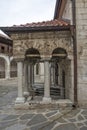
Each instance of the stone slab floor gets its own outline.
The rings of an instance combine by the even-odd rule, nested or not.
[[[27,110],[15,110],[14,107],[14,102],[17,95],[17,88],[15,87],[4,87],[0,86],[0,130],[87,130],[87,109],[81,109],[79,108],[74,110],[68,107],[68,108],[50,109],[51,110],[47,109]]]

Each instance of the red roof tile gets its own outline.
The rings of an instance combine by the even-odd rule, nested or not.
[[[33,21],[33,23],[29,23],[18,25],[13,25],[13,27],[40,27],[53,26],[67,26],[71,24],[65,20],[55,19],[56,20],[46,21],[34,23]]]

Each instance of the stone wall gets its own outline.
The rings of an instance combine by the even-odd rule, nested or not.
[[[87,105],[87,0],[76,0],[76,22],[77,34],[77,38],[78,54],[78,96],[79,104],[82,105]]]
[[[25,56],[26,50],[33,47],[33,48],[37,49],[40,53],[40,54],[42,57],[45,56],[51,56],[54,49],[59,48],[57,47],[62,48],[64,48],[68,54],[71,53],[72,53],[72,49],[70,37],[70,32],[68,31],[57,31],[53,32],[42,32],[28,33],[24,33],[12,34],[11,37],[13,40],[13,52],[14,58],[24,58]]]
[[[77,41],[77,52],[78,54],[77,53],[78,57],[78,99],[79,105],[87,105],[87,0],[76,0],[76,25]],[[66,3],[65,9],[63,13],[63,16],[62,17],[66,19],[69,19],[71,22],[72,25],[72,6],[71,2],[72,4],[71,0],[67,0],[67,5]]]
[[[72,23],[72,1],[71,0],[67,0],[67,1],[63,14],[62,18],[63,17],[65,19],[67,19],[71,21],[71,25]]]
[[[25,33],[18,33],[18,34],[16,33],[11,35],[11,37],[13,40],[13,55],[15,59],[20,59],[20,58],[24,59],[25,58],[25,54],[28,49],[33,47],[33,48],[37,49],[40,53],[41,58],[45,57],[46,59],[46,57],[50,58],[52,57],[52,53],[54,50],[54,49],[58,48],[62,48],[66,50],[67,54],[67,60],[63,60],[63,64],[62,61],[60,65],[61,71],[60,69],[61,73],[63,69],[64,69],[66,76],[65,75],[66,85],[65,84],[66,88],[65,94],[67,99],[68,98],[71,99],[73,102],[73,96],[74,95],[70,96],[70,91],[71,93],[70,89],[73,88],[71,81],[72,79],[71,74],[71,70],[70,66],[71,66],[69,57],[72,55],[73,57],[73,49],[71,39],[71,35],[69,31],[54,31],[52,32],[41,32]],[[41,67],[40,75],[38,75],[39,79],[40,82],[44,82],[44,64],[41,63],[40,65]],[[62,85],[61,79],[60,81],[61,85]],[[36,79],[35,80],[36,82]]]

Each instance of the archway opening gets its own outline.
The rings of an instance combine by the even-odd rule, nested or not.
[[[29,92],[32,97],[33,98],[35,94],[35,88],[36,90],[35,85],[35,74],[34,76],[35,71],[36,71],[36,72],[38,76],[39,71],[39,67],[36,65],[39,65],[40,60],[41,58],[40,59],[40,54],[38,50],[34,48],[31,48],[27,50],[25,54],[25,59],[24,66],[26,66],[24,71],[28,70],[27,71],[26,73],[25,71],[25,75],[26,75],[27,72],[27,76],[28,77],[24,76],[27,78],[25,79],[27,83],[27,87]],[[38,70],[34,70],[35,68]]]
[[[11,78],[16,77],[17,77],[17,64],[15,60],[13,59],[10,64],[10,76]]]
[[[5,78],[5,59],[0,57],[0,78]]]
[[[51,68],[53,72],[52,77],[53,75],[53,82],[54,86],[57,90],[58,92],[59,98],[63,98],[64,99],[70,96],[68,96],[69,94],[69,87],[71,87],[67,84],[69,83],[70,84],[70,81],[68,77],[70,74],[70,69],[69,71],[70,65],[70,63],[68,62],[70,62],[67,57],[67,53],[65,49],[61,48],[58,48],[54,49],[52,53],[52,57],[51,61],[53,65],[53,68]]]

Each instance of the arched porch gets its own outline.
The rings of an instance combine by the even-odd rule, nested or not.
[[[42,100],[44,102],[51,102],[51,100],[66,99],[70,99],[73,100],[73,94],[71,99],[71,95],[73,91],[72,84],[72,73],[71,66],[72,62],[71,61],[68,57],[68,54],[66,50],[62,48],[57,48],[52,51],[52,53],[51,57],[48,57],[44,56],[44,59],[37,49],[33,48],[29,48],[26,52],[25,55],[25,59],[22,61],[18,62],[18,78],[19,82],[18,87],[18,96],[16,100],[16,103],[21,102],[26,102],[24,101],[28,99],[28,101],[35,100],[37,99],[38,101],[39,99]],[[43,85],[39,86],[35,84],[35,65],[37,65],[39,63],[43,64],[44,70],[43,74],[44,76],[44,80]],[[39,81],[38,82],[39,84]]]

